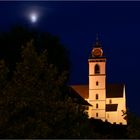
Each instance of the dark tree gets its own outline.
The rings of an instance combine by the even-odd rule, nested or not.
[[[132,139],[139,139],[140,137],[140,117],[133,113],[129,112],[127,112],[128,116],[127,114],[128,118],[128,120],[127,133],[129,138]]]
[[[65,86],[64,82],[67,77],[64,71],[61,75],[53,64],[49,64],[47,58],[49,53],[45,50],[41,53],[37,53],[33,45],[33,41],[26,44],[28,45],[22,47],[21,58],[21,62],[17,62],[16,68],[10,81],[7,81],[7,83],[1,94],[0,103],[1,108],[0,111],[1,116],[0,117],[0,138],[80,138],[85,129],[85,123],[87,120],[87,116],[85,112],[84,107],[78,104],[73,102],[73,101],[70,97],[66,96],[62,98],[62,94],[64,95],[61,89]],[[1,72],[0,80],[3,79],[3,75],[5,78],[5,72]],[[3,69],[6,69],[4,65],[3,64]]]
[[[66,48],[60,42],[59,38],[56,36],[54,36],[47,32],[41,32],[34,29],[30,29],[30,28],[24,26],[20,26],[16,25],[8,32],[6,32],[0,33],[0,40],[1,44],[0,51],[0,58],[5,60],[10,69],[15,69],[16,63],[17,61],[18,63],[21,59],[20,53],[21,51],[21,47],[22,45],[26,45],[26,42],[31,41],[29,40],[34,39],[34,45],[36,49],[38,52],[42,52],[45,49],[47,49],[48,53],[48,63],[50,64],[54,64],[57,68],[60,73],[64,71],[66,71],[68,72],[70,67],[69,64],[70,64],[69,59],[68,52]]]

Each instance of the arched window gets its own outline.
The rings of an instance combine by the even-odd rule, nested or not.
[[[99,98],[97,93],[96,96],[96,100]]]
[[[95,74],[99,74],[100,72],[100,68],[98,64],[96,64],[95,67]]]

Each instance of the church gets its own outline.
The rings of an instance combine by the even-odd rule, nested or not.
[[[127,122],[125,114],[126,110],[126,104],[125,85],[123,84],[108,84],[106,81],[106,57],[104,56],[102,47],[97,39],[96,42],[92,49],[91,54],[91,55],[88,60],[89,68],[89,74],[88,72],[89,80],[89,85],[72,85],[71,87],[85,100],[91,105],[88,106],[88,110],[87,110],[89,118],[101,119],[103,121],[107,121],[113,124],[118,124],[127,125]]]

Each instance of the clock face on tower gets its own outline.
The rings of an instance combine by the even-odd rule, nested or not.
[[[94,48],[92,52],[92,55],[95,56],[102,56],[103,52],[101,48]]]

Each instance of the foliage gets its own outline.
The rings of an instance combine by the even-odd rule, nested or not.
[[[15,69],[16,63],[21,61],[21,54],[20,56],[21,50],[21,46],[24,45],[25,47],[27,41],[28,43],[32,38],[34,41],[34,45],[36,49],[37,52],[41,52],[45,50],[49,51],[48,52],[47,59],[48,59],[48,63],[51,64],[55,65],[55,66],[60,73],[62,73],[65,71],[69,71],[70,65],[67,48],[61,44],[59,38],[56,36],[54,36],[47,32],[40,32],[34,29],[29,29],[29,28],[24,26],[16,25],[17,26],[13,26],[10,31],[6,32],[0,33],[0,40],[1,44],[0,51],[0,58],[5,60],[6,63],[10,69],[11,70]],[[68,72],[67,75],[68,77]]]
[[[22,56],[22,61],[18,63],[12,77],[10,81],[7,81],[7,85],[1,94],[0,103],[1,108],[0,112],[1,116],[0,123],[0,138],[77,138],[81,136],[81,127],[87,119],[87,115],[85,114],[84,109],[80,104],[73,103],[72,99],[66,96],[62,98],[62,94],[61,90],[64,85],[64,82],[66,78],[66,74],[64,73],[60,74],[55,66],[48,63],[47,56],[47,51],[38,54],[33,46],[33,40],[24,47],[22,47],[21,58]],[[2,75],[0,78],[3,79]],[[4,76],[4,74],[0,73]]]
[[[128,122],[127,133],[129,138],[134,139],[139,139],[140,137],[140,117],[132,113],[128,112]]]
[[[103,122],[102,120],[98,119],[91,118],[90,120],[89,118],[89,123],[90,133],[88,134],[88,138],[97,138],[102,139],[100,138],[105,139],[111,139],[109,138],[113,139],[128,138],[127,135],[126,131],[127,133],[126,126],[124,125],[120,125],[112,124],[108,122]]]

